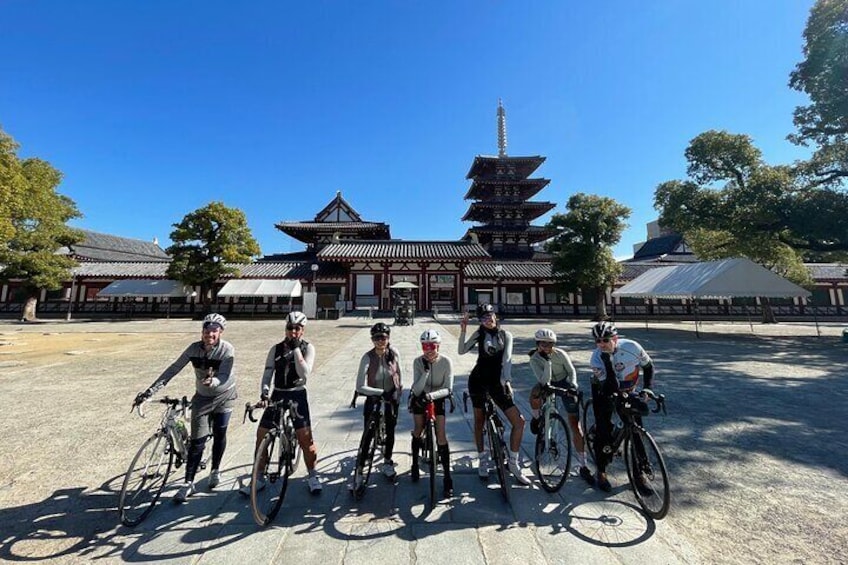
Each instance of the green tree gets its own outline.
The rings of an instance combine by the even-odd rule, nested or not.
[[[169,236],[173,243],[167,250],[173,259],[168,268],[167,275],[188,285],[201,287],[201,299],[205,308],[213,298],[211,294],[214,283],[224,275],[237,274],[237,269],[228,263],[248,262],[261,253],[259,246],[254,239],[248,226],[245,214],[240,209],[230,208],[220,202],[213,202],[186,215],[181,222],[174,224],[175,229]]]
[[[790,75],[789,86],[808,95],[811,102],[807,105],[797,107],[794,113],[794,122],[798,132],[788,137],[795,143],[806,146],[811,144],[818,146],[809,162],[802,163],[801,171],[809,176],[812,184],[838,189],[848,175],[848,0],[818,0],[812,8],[804,32],[804,58]]]
[[[77,264],[71,257],[57,253],[60,249],[82,241],[84,237],[82,233],[67,226],[69,219],[82,217],[74,202],[69,198],[56,192],[63,175],[47,162],[37,158],[20,159],[17,154],[18,144],[0,129],[0,280],[22,279],[27,298],[22,318],[29,320],[35,319],[38,297],[41,290],[58,290],[63,282],[71,278],[71,268]]]
[[[606,290],[614,285],[622,270],[612,254],[612,247],[618,243],[626,226],[625,220],[630,216],[631,210],[610,198],[578,193],[570,197],[566,206],[569,211],[565,214],[554,214],[547,226],[557,230],[558,234],[546,244],[546,250],[553,255],[552,262],[553,275],[562,291],[573,292],[580,290],[594,291],[596,303],[596,320],[607,318],[606,303]]]

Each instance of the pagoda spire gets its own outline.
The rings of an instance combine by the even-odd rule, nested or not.
[[[506,149],[507,145],[506,124],[506,120],[505,111],[502,104],[502,101],[499,97],[497,115],[498,121],[498,156],[502,158],[507,157]]]

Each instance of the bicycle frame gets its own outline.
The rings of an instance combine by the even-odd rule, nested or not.
[[[386,421],[385,410],[394,410],[394,404],[389,400],[379,398],[369,415],[362,434],[354,465],[353,479],[351,487],[351,491],[355,499],[360,500],[364,494],[370,477],[374,459],[378,448],[382,457],[385,455]],[[355,408],[359,394],[355,392],[350,404],[350,408]]]
[[[502,495],[507,503],[510,497],[507,479],[507,445],[504,439],[504,425],[498,413],[490,396],[486,393],[483,408],[484,421],[483,434],[489,438],[489,451],[491,459],[495,466]],[[463,391],[463,404],[465,412],[467,412],[467,400],[472,396],[467,391]]]

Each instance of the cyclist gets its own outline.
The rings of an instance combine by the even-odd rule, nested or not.
[[[189,363],[193,365],[195,376],[195,393],[191,400],[191,438],[188,450],[185,473],[185,481],[174,496],[174,502],[183,503],[197,490],[194,483],[196,474],[201,462],[205,445],[210,434],[213,438],[211,471],[208,486],[213,489],[221,483],[220,465],[227,443],[227,428],[237,396],[235,375],[233,371],[234,359],[234,347],[221,338],[227,323],[223,315],[211,313],[203,319],[201,341],[192,343],[146,390],[137,394],[133,406],[141,404],[162,388]]]
[[[538,382],[531,391],[529,400],[532,416],[530,427],[532,433],[536,435],[541,431],[540,410],[543,402],[542,395],[543,386],[550,384],[557,387],[576,391],[578,386],[576,371],[568,354],[564,349],[555,347],[557,340],[555,332],[546,328],[535,331],[536,348],[530,352],[530,366]],[[573,434],[573,441],[580,467],[579,474],[590,485],[594,484],[594,477],[586,465],[584,437],[579,425],[577,400],[571,396],[564,396],[563,399],[568,417],[568,422]]]
[[[428,401],[433,401],[435,406],[436,420],[435,430],[438,455],[444,472],[443,489],[445,498],[453,496],[453,483],[450,474],[450,451],[445,429],[445,399],[451,394],[453,385],[453,369],[451,359],[439,353],[441,336],[434,328],[421,333],[420,340],[423,353],[413,361],[414,380],[411,393],[411,403],[414,421],[411,444],[412,450],[412,465],[411,476],[413,483],[419,479],[419,452],[423,445],[424,416],[425,406]],[[431,469],[431,473],[436,471]]]
[[[511,384],[512,334],[499,327],[498,320],[493,307],[489,303],[477,306],[477,315],[480,325],[466,341],[466,333],[469,316],[467,311],[462,318],[458,349],[460,355],[466,354],[476,346],[478,354],[477,361],[468,378],[468,389],[474,409],[474,436],[478,451],[478,476],[485,481],[488,477],[489,464],[488,453],[484,450],[483,435],[485,394],[489,394],[495,404],[499,407],[511,424],[511,431],[509,445],[509,469],[519,483],[529,486],[530,480],[522,474],[519,458],[519,452],[525,421],[513,400]]]
[[[389,340],[391,331],[388,325],[379,321],[371,327],[370,332],[373,347],[362,356],[357,375],[356,392],[367,397],[364,406],[363,415],[366,426],[371,413],[383,399],[391,401],[391,408],[384,411],[386,434],[384,449],[384,460],[381,470],[386,479],[394,481],[396,477],[395,465],[392,459],[399,403],[402,387],[402,378],[401,361],[398,351],[391,345]],[[357,461],[357,465],[363,465],[364,461]]]
[[[285,335],[284,340],[272,346],[267,356],[260,387],[260,405],[267,405],[269,401],[291,400],[292,404],[291,414],[296,435],[301,448],[308,473],[307,484],[310,493],[318,495],[322,490],[322,485],[315,468],[317,457],[317,448],[312,434],[310,414],[306,384],[314,366],[315,354],[315,347],[303,338],[307,317],[302,312],[292,311],[286,316]],[[262,440],[278,419],[279,408],[267,407],[264,411],[256,432],[255,456],[267,457],[267,454],[257,453]],[[250,496],[250,484],[244,486],[239,490],[243,495]],[[266,487],[263,483],[257,485],[258,490]]]
[[[636,341],[618,337],[618,331],[614,324],[608,321],[601,321],[593,326],[592,333],[597,347],[590,358],[592,395],[596,429],[595,458],[597,465],[597,483],[599,488],[607,492],[611,491],[611,485],[606,475],[606,468],[612,458],[612,453],[608,453],[603,449],[612,443],[612,416],[615,409],[615,402],[610,396],[617,392],[633,392],[638,384],[641,369],[644,374],[643,390],[650,390],[653,380],[654,370],[652,359]],[[645,406],[642,412],[647,412],[646,395],[642,395]],[[641,418],[636,416],[637,423],[641,426]]]

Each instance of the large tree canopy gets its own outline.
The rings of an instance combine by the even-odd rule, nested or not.
[[[597,305],[596,318],[606,317],[605,289],[613,286],[621,272],[621,266],[616,262],[612,253],[612,247],[620,241],[623,231],[627,226],[625,221],[631,213],[630,209],[607,197],[578,193],[571,196],[567,203],[567,214],[554,214],[548,226],[557,229],[559,234],[546,244],[546,250],[552,254],[552,270],[560,288],[568,293],[583,290],[594,291]]]
[[[748,136],[718,131],[708,131],[694,138],[686,150],[688,179],[660,183],[655,194],[655,207],[660,213],[660,223],[682,234],[698,256],[704,259],[744,256],[776,270],[802,284],[809,282],[801,265],[804,255],[813,256],[818,253],[848,250],[848,195],[830,190],[801,186],[793,168],[785,166],[770,166],[764,163],[760,153]]]
[[[82,233],[67,226],[69,220],[81,216],[74,202],[69,198],[56,192],[63,175],[47,162],[37,158],[20,159],[17,155],[18,145],[12,138],[0,130],[0,280],[21,279],[28,296],[24,319],[34,319],[39,290],[58,290],[71,276],[70,269],[77,263],[66,255],[56,254],[61,249],[83,240]]]
[[[210,299],[209,293],[215,281],[228,274],[236,274],[236,269],[226,263],[237,263],[249,261],[260,253],[260,249],[247,224],[246,216],[241,210],[228,207],[220,202],[213,202],[186,215],[181,222],[174,224],[175,230],[169,235],[173,243],[167,250],[173,259],[168,268],[168,276],[191,286],[201,286],[201,299],[205,305]]]
[[[799,63],[791,74],[789,84],[793,89],[806,93],[810,99],[810,104],[796,108],[793,119],[798,131],[789,137],[794,143],[817,146],[813,156],[809,161],[802,164],[801,171],[809,176],[813,184],[834,187],[844,186],[844,181],[848,176],[848,0],[818,0],[812,9],[804,31],[804,60]]]

